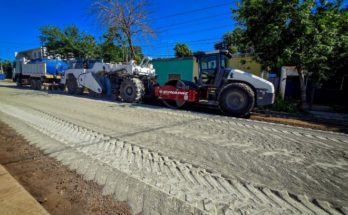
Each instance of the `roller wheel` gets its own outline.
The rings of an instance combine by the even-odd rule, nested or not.
[[[248,116],[252,110],[255,104],[255,94],[253,90],[247,85],[243,83],[231,83],[223,88],[221,92],[221,94],[219,98],[219,106],[223,113],[224,113],[231,116],[242,117]]]
[[[174,100],[168,100],[162,99],[162,102],[168,107],[174,109],[178,109],[183,107],[186,103],[186,101]],[[182,81],[180,80],[176,80],[178,81],[171,81],[165,85],[170,85],[174,86],[178,89],[180,89],[185,88],[186,84]]]
[[[130,78],[128,79],[124,79],[121,84],[120,87],[120,97],[122,101],[130,103],[136,103],[140,102],[143,98],[145,93],[145,89],[144,85],[140,79],[136,78]]]

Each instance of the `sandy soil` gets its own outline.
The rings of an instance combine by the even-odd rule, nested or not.
[[[60,147],[59,144],[67,144],[71,147],[79,147],[87,141],[89,145],[80,150],[83,156],[72,151],[75,160],[66,160],[70,155],[56,155],[64,162],[86,174],[86,169],[80,169],[80,160],[98,159],[98,162],[109,165],[116,170],[120,170],[124,173],[154,187],[164,193],[168,193],[181,201],[200,202],[206,193],[215,193],[200,184],[191,185],[186,179],[192,180],[184,174],[186,168],[190,174],[194,168],[217,180],[236,181],[238,187],[246,188],[254,197],[248,198],[246,211],[250,212],[254,203],[259,210],[273,204],[264,203],[256,204],[257,190],[262,190],[264,194],[269,194],[268,189],[272,189],[271,194],[285,191],[303,202],[299,196],[307,196],[311,201],[314,199],[315,204],[307,207],[316,207],[320,201],[327,201],[338,207],[348,207],[348,136],[344,134],[267,123],[250,120],[208,115],[182,111],[174,111],[158,107],[99,101],[89,99],[14,88],[3,86],[0,90],[0,119],[6,119],[19,129],[23,124],[39,133],[31,135],[33,140],[41,138],[40,132],[60,142],[56,145],[46,146],[47,140],[41,141],[42,149],[53,150]],[[219,201],[235,197],[240,201],[244,200],[245,194],[231,195],[232,190],[223,191],[221,187],[216,186],[216,196],[209,196],[212,205],[219,205]],[[180,166],[177,180],[170,180],[168,175],[161,175],[163,170],[156,167],[164,160]],[[138,154],[144,163],[144,153],[149,154],[151,163],[159,156],[157,163],[149,166],[150,172],[146,172],[138,166],[131,166]],[[208,210],[212,207],[203,199],[203,206],[195,206],[200,209]],[[239,211],[246,206],[229,203],[233,209]],[[185,195],[194,190],[199,201]],[[176,191],[172,191],[173,186],[181,189],[178,197]],[[105,175],[96,180],[105,184]],[[93,144],[101,144],[100,148],[93,148]],[[282,201],[292,202],[283,196]],[[216,182],[211,182],[213,189]],[[28,129],[22,128],[24,133]],[[322,204],[321,209],[327,207]]]
[[[95,214],[118,214],[122,215],[127,214],[132,214],[126,203],[118,202],[111,196],[102,196],[102,188],[95,183],[84,181],[79,175],[65,167],[55,160],[45,155],[39,150],[32,146],[12,129],[0,121],[0,161],[10,173],[13,176],[30,192],[39,203],[43,205],[46,210],[53,215],[74,214],[78,215]]]

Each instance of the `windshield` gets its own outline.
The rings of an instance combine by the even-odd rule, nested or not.
[[[227,68],[228,66],[228,62],[229,58],[225,55],[221,55],[221,68]]]

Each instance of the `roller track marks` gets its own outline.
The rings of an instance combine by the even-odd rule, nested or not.
[[[255,130],[273,134],[282,137],[286,135],[303,138],[307,138],[315,140],[324,141],[331,141],[339,143],[348,143],[348,135],[346,134],[328,131],[315,130],[308,128],[299,128],[294,126],[278,124],[267,122],[263,122],[246,119],[237,118],[220,116],[216,116],[204,114],[193,113],[185,111],[174,111],[162,109],[156,111],[162,113],[166,115],[171,115],[186,118],[196,119],[200,119],[221,124],[228,124],[226,125],[238,128],[245,128],[249,130]]]
[[[329,203],[301,196],[292,195],[285,191],[279,191],[242,182],[227,178],[209,170],[194,166],[188,163],[171,158],[150,150],[74,124],[45,113],[34,111],[24,111],[13,106],[1,105],[2,112],[23,122],[28,126],[56,141],[45,141],[34,136],[30,137],[23,128],[18,130],[46,153],[54,157],[80,174],[87,180],[93,180],[104,187],[104,194],[113,194],[117,199],[129,202],[135,213],[142,211],[145,215],[154,211],[165,214],[244,214],[249,213],[270,214],[344,214],[345,208],[335,208]]]

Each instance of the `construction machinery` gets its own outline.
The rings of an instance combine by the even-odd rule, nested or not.
[[[163,86],[157,86],[155,89],[155,94],[159,99],[163,100],[166,105],[170,107],[181,107],[188,103],[217,106],[220,110],[226,114],[234,116],[247,116],[255,106],[262,106],[274,103],[275,92],[273,84],[257,76],[236,69],[228,68],[227,63],[232,56],[227,50],[221,50],[213,52],[201,52],[196,54],[195,58],[198,64],[199,73],[194,82],[182,80],[171,80]]]
[[[126,64],[114,64],[98,62],[89,63],[85,62],[83,65],[79,64],[74,64],[71,69],[66,70],[60,84],[65,85],[69,94],[82,94],[85,88],[92,94],[111,94],[116,99],[127,102],[132,103],[140,102],[145,97],[153,96],[154,88],[156,82],[155,71],[150,63],[151,58],[144,58],[142,62],[138,65],[133,60]]]
[[[17,84],[17,86],[30,85],[31,88],[35,90],[40,90],[45,87],[49,88],[53,86],[60,86],[61,73],[69,67],[64,61],[55,59],[49,59],[46,54],[46,49],[43,47],[35,49],[20,52],[15,54],[16,58],[13,64],[13,79]]]
[[[161,99],[166,106],[173,108],[179,108],[188,103],[215,106],[219,107],[225,114],[236,116],[247,116],[255,106],[260,106],[273,104],[275,95],[273,84],[257,76],[236,69],[228,68],[227,63],[231,55],[228,51],[221,50],[216,52],[198,53],[194,56],[199,68],[199,73],[195,81],[179,80],[171,80],[162,86],[157,85],[155,72],[149,58],[145,58],[138,66],[133,60],[127,64],[117,64],[99,63],[87,64],[82,67],[77,68],[75,64],[73,69],[66,70],[61,83],[67,87],[67,91],[71,94],[81,94],[86,87],[90,92],[99,94],[106,93],[109,84],[113,98],[130,103],[134,103],[142,101],[144,97],[149,97]]]
[[[28,83],[35,89],[40,89],[42,83],[47,82],[49,76],[56,80],[61,79],[60,83],[66,90],[70,94],[76,95],[81,94],[86,90],[93,95],[103,94],[112,95],[115,99],[130,103],[135,103],[140,102],[145,98],[160,99],[166,105],[172,108],[179,108],[189,103],[219,107],[221,111],[228,115],[237,116],[245,116],[249,114],[255,106],[261,106],[273,104],[275,93],[273,84],[257,76],[242,71],[237,69],[228,68],[227,63],[232,56],[227,50],[220,50],[213,52],[202,52],[195,54],[194,58],[198,66],[198,77],[195,77],[194,81],[180,80],[171,80],[162,86],[157,85],[155,70],[150,62],[151,58],[144,58],[140,64],[136,64],[133,60],[128,63],[123,63],[113,64],[93,61],[79,62],[70,62],[70,69],[64,69],[65,65],[58,62],[39,59],[33,60],[27,63],[21,54],[16,62],[19,62],[20,67],[16,67],[17,84],[22,85],[26,79],[32,82]],[[53,71],[45,69],[50,61],[55,65]],[[32,69],[31,67],[37,67],[40,69]],[[47,64],[43,68],[41,64]],[[37,75],[36,71],[40,71]]]

